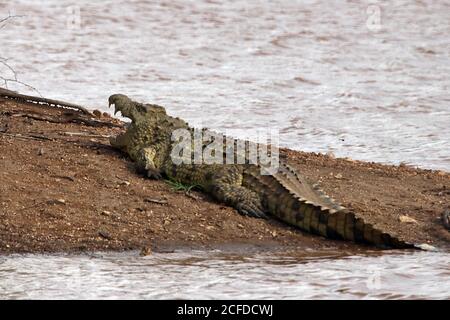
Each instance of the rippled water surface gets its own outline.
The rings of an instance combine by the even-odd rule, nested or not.
[[[448,254],[422,252],[418,253],[407,253],[393,252],[382,255],[345,256],[333,252],[318,254],[309,253],[300,254],[284,253],[250,254],[245,256],[217,251],[209,252],[194,251],[158,254],[140,258],[137,252],[83,255],[79,256],[36,256],[32,255],[0,257],[0,298],[31,298],[35,299],[54,298],[104,298],[193,299],[197,298],[212,299],[306,299],[314,298],[327,299],[361,298],[370,299],[404,299],[421,298],[450,299],[450,258]]]
[[[107,96],[121,91],[143,101],[165,105],[171,114],[183,117],[194,124],[220,130],[234,128],[251,130],[268,127],[279,129],[281,145],[296,149],[322,152],[333,151],[336,155],[392,163],[404,162],[431,168],[450,169],[450,1],[392,1],[288,0],[276,1],[248,0],[236,1],[85,1],[51,0],[47,1],[17,0],[0,4],[1,12],[21,15],[2,28],[2,46],[0,53],[18,73],[19,79],[35,87],[45,96],[64,99],[106,109]],[[12,88],[27,89],[11,84]]]

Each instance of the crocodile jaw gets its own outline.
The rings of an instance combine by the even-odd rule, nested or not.
[[[126,96],[119,94],[114,94],[109,97],[109,106],[110,108],[113,104],[114,106],[114,115],[115,115],[120,111],[124,117],[128,117],[127,103],[128,98]]]
[[[115,115],[120,111],[118,107],[114,104],[114,115]],[[111,105],[110,106],[111,108]]]

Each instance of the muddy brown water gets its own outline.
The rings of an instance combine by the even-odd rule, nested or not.
[[[118,253],[95,253],[88,255],[51,255],[47,256],[19,255],[0,257],[0,298],[29,299],[64,298],[89,299],[136,299],[352,299],[450,299],[450,256],[441,253],[392,251],[383,253],[369,252],[360,256],[339,252],[272,252],[247,254],[218,251],[176,251],[172,253],[156,253],[151,256],[140,257],[138,252]]]
[[[1,13],[22,16],[10,20],[2,30],[3,45],[0,53],[17,72],[20,80],[37,88],[43,96],[67,100],[106,110],[107,96],[116,92],[126,93],[137,99],[165,105],[170,113],[184,118],[195,125],[219,130],[242,129],[252,132],[257,128],[274,128],[280,131],[280,145],[295,149],[319,152],[331,151],[337,156],[389,163],[406,163],[423,167],[450,171],[450,50],[448,38],[450,31],[450,4],[445,1],[364,1],[358,2],[326,1],[235,1],[231,2],[195,1],[105,1],[98,3],[53,0],[42,2],[19,0],[0,4]],[[133,253],[118,253],[83,255],[14,255],[0,257],[0,298],[345,298],[449,298],[449,253],[415,252],[390,252],[353,256],[340,253],[262,254],[182,251],[142,258]],[[25,87],[12,84],[9,88],[36,94]],[[5,65],[0,65],[2,75],[14,76]]]

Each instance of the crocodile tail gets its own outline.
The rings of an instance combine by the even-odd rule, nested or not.
[[[287,163],[281,163],[278,172],[272,175],[260,175],[258,171],[253,169],[247,172],[249,184],[263,192],[265,204],[269,212],[276,217],[307,232],[333,239],[340,239],[369,244],[386,248],[411,248],[415,246],[406,242],[365,222],[362,218],[339,204],[333,199],[327,195],[315,185],[310,184],[292,168]]]

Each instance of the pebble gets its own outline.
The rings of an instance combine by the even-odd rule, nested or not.
[[[167,204],[168,202],[167,200],[163,199],[160,200],[160,199],[145,198],[144,201],[147,202],[161,204]]]
[[[63,199],[51,199],[53,200],[49,200],[48,199],[47,204],[52,205],[58,204],[65,205],[66,203],[67,202]]]
[[[333,159],[335,158],[335,154],[331,151],[328,151],[326,154],[327,156]]]
[[[140,256],[148,256],[152,254],[152,252],[151,247],[143,247],[140,252]]]
[[[104,230],[98,232],[99,236],[100,236],[108,240],[111,240],[112,238],[112,236],[106,231],[102,231]]]
[[[418,248],[422,250],[429,251],[437,251],[439,250],[435,247],[431,245],[424,243],[420,244],[414,245]]]
[[[414,219],[405,215],[403,215],[399,217],[399,221],[403,223],[414,223],[418,224],[417,220]]]
[[[94,110],[93,113],[97,118],[101,118],[102,114],[102,112],[98,110]]]

